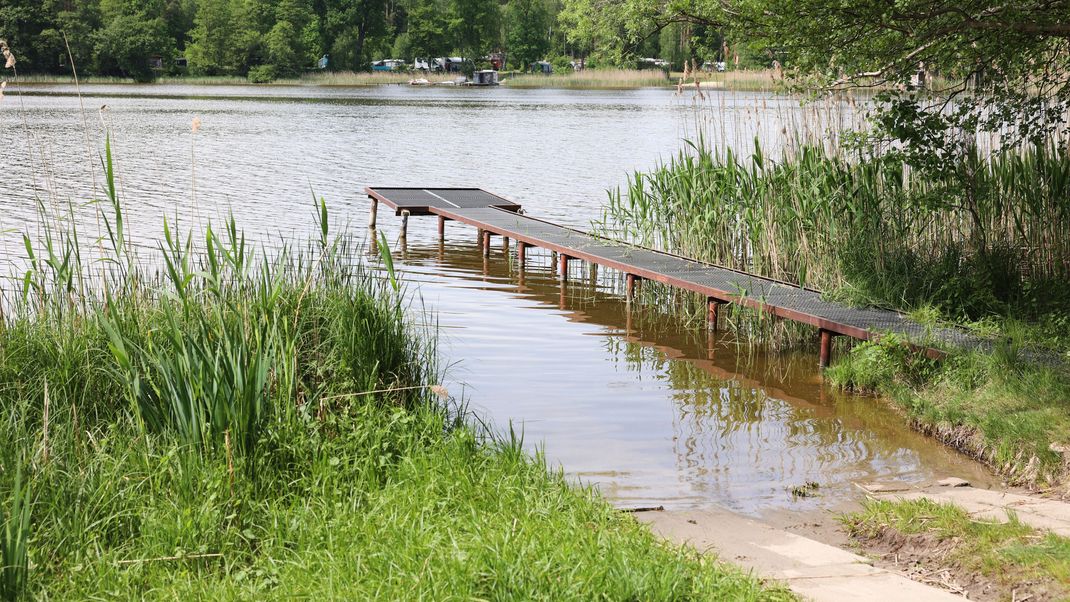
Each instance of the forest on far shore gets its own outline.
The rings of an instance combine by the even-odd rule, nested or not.
[[[584,33],[579,2],[567,0],[262,0],[0,0],[0,38],[7,41],[22,73],[69,74],[72,59],[80,74],[131,77],[147,81],[157,75],[254,75],[265,79],[293,76],[319,68],[335,71],[369,69],[373,61],[390,58],[410,61],[415,57],[462,56],[478,65],[491,51],[505,54],[506,68],[524,70],[535,61],[548,60],[560,69],[576,58],[583,58],[588,67],[634,67],[638,57],[657,57],[680,69],[686,61],[721,60],[727,49],[719,29],[688,23],[669,24],[626,44],[626,35],[608,44]],[[742,48],[739,55],[748,65],[767,65],[772,55],[767,50]]]

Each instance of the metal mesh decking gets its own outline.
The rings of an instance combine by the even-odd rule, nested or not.
[[[583,259],[645,278],[666,283],[712,297],[764,308],[784,317],[850,336],[867,339],[872,334],[893,333],[907,341],[924,346],[938,343],[967,348],[985,348],[989,342],[958,329],[926,327],[899,313],[885,309],[852,307],[823,299],[819,292],[705,263],[606,239],[507,211],[485,206],[474,208],[431,207],[431,213],[455,220],[538,247],[548,248],[572,257]]]
[[[414,214],[428,214],[432,208],[476,208],[497,207],[512,211],[518,210],[521,206],[508,200],[480,189],[474,188],[375,188],[368,187],[366,191],[372,199],[383,202],[398,211],[407,210]]]

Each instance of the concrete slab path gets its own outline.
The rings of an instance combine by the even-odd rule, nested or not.
[[[950,592],[916,582],[892,572],[872,566],[868,558],[723,510],[701,510],[636,512],[635,516],[660,536],[678,544],[688,545],[702,552],[715,552],[720,559],[753,570],[756,575],[784,582],[801,597],[817,602],[842,602],[863,600],[925,602],[961,602],[964,598]]]
[[[878,492],[870,492],[878,498],[909,500],[923,498],[928,498],[938,502],[952,503],[962,508],[975,517],[1003,521],[1007,521],[1009,512],[1014,513],[1021,522],[1035,528],[1048,530],[1058,535],[1070,538],[1070,503],[1061,501],[1019,494],[963,486],[915,491],[882,493]]]

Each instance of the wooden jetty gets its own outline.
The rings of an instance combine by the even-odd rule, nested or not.
[[[570,261],[581,260],[620,271],[626,276],[626,296],[630,300],[642,280],[655,281],[704,295],[708,302],[710,327],[716,328],[719,306],[734,303],[790,320],[810,325],[818,330],[820,347],[819,366],[829,365],[833,336],[846,336],[861,340],[877,339],[890,333],[937,358],[944,353],[935,344],[974,348],[985,344],[981,339],[959,329],[924,326],[897,312],[879,308],[860,308],[825,300],[818,291],[675,255],[613,240],[524,215],[520,205],[478,188],[391,188],[369,187],[365,189],[372,202],[369,225],[374,227],[379,203],[384,204],[403,217],[403,235],[408,216],[435,215],[439,220],[439,234],[444,238],[446,221],[455,221],[478,228],[483,254],[490,255],[492,234],[516,241],[518,261],[523,264],[528,246],[548,249],[558,253],[560,277],[567,278]]]

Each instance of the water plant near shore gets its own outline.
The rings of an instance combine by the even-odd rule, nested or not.
[[[882,395],[903,411],[914,426],[983,461],[1014,482],[1036,486],[1064,483],[1069,477],[1061,450],[1070,442],[1070,420],[1063,406],[1070,392],[1065,360],[1070,357],[1070,236],[1070,157],[1056,145],[1006,149],[983,161],[975,154],[965,157],[959,173],[939,179],[913,172],[895,155],[846,155],[818,145],[797,145],[780,160],[769,161],[758,144],[747,158],[698,143],[652,172],[635,174],[627,189],[611,192],[609,205],[597,227],[605,234],[623,237],[645,245],[819,289],[840,302],[881,305],[905,311],[926,325],[949,319],[993,339],[993,353],[955,351],[941,364],[912,352],[895,338],[854,346],[842,340],[837,362],[825,375],[833,386]],[[816,338],[812,328],[793,326],[744,311],[722,323],[743,334],[742,344],[812,345]],[[702,319],[706,300],[651,284],[646,299],[665,309]],[[1045,357],[1053,361],[1037,364],[1027,358]]]
[[[730,149],[716,152],[700,141],[651,173],[636,173],[626,189],[612,192],[599,229],[648,246],[834,293],[842,298],[908,309],[934,305],[950,316],[976,318],[1011,307],[1031,307],[1036,313],[1070,301],[1054,285],[1070,281],[1070,240],[1064,234],[1070,230],[1070,156],[1051,147],[1036,147],[1000,154],[973,167],[975,192],[969,194],[958,187],[958,179],[932,180],[913,175],[901,160],[885,157],[849,157],[831,154],[819,146],[804,146],[783,161],[770,161],[757,143],[750,157],[741,157]]]

